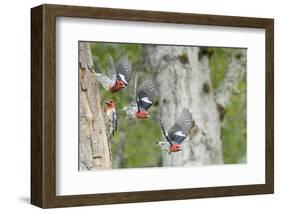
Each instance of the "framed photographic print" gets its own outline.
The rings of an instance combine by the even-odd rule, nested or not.
[[[42,208],[169,200],[274,193],[274,154],[273,150],[274,114],[274,51],[273,34],[274,24],[273,19],[192,14],[56,5],[42,5],[31,9],[31,83],[32,136],[31,147],[31,203]]]

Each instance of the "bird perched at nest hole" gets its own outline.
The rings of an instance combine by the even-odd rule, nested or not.
[[[131,61],[129,59],[127,55],[122,56],[119,60],[115,67],[115,65],[113,59],[110,54],[107,57],[107,61],[108,71],[107,69],[108,76],[104,74],[100,73],[94,73],[95,77],[100,84],[108,91],[112,92],[113,93],[117,92],[127,86],[129,82],[132,69]]]
[[[106,117],[108,125],[109,129],[108,127],[109,133],[109,137],[111,138],[117,130],[118,124],[118,115],[116,110],[116,106],[114,101],[110,99],[106,103]]]
[[[173,126],[167,131],[164,126],[162,122],[162,120],[160,120],[160,124],[162,131],[163,134],[166,140],[167,141],[162,141],[156,143],[170,154],[173,152],[177,152],[182,150],[181,143],[190,135],[188,135],[190,130],[193,126],[193,122],[191,114],[187,108],[184,108],[181,113],[176,120]],[[165,148],[167,144],[168,144],[168,148]]]

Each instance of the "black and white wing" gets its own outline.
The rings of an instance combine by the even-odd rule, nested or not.
[[[139,107],[145,110],[146,111],[152,106],[153,100],[156,94],[156,90],[154,81],[152,80],[151,76],[146,76],[145,80],[144,80],[139,88],[138,88],[137,92],[136,96],[137,95],[136,99],[138,107]]]
[[[131,62],[128,57],[129,56],[125,55],[121,57],[117,64],[116,69],[117,80],[122,80],[125,84],[127,86],[129,82],[131,74],[132,68]]]
[[[162,120],[160,120],[160,124],[162,131],[163,134],[168,142],[172,145],[172,142],[169,137],[168,133],[165,128],[162,122]]]
[[[95,77],[100,84],[106,89],[107,89],[115,85],[116,81],[116,71],[115,69],[113,60],[111,56],[109,55],[108,54],[107,60],[108,72],[108,76],[103,73],[95,73]]]
[[[169,129],[168,134],[169,137],[172,142],[179,144],[181,144],[187,136],[188,134],[189,129],[192,127],[192,116],[190,112],[189,112],[187,108],[184,108],[180,115],[177,119],[174,125]]]
[[[116,82],[117,77],[116,75],[116,71],[113,59],[111,55],[108,55],[107,58],[108,74],[109,78],[111,82],[111,85],[114,86]]]

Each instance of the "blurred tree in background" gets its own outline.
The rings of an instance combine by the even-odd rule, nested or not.
[[[225,110],[224,119],[222,125],[222,135],[221,135],[223,143],[223,153],[224,163],[234,164],[237,163],[246,163],[246,149],[247,145],[246,134],[246,116],[247,118],[246,109],[246,72],[238,83],[237,89],[232,95],[230,103]],[[228,66],[229,61],[231,57],[235,50],[234,48],[212,48],[214,51],[214,53],[210,59],[211,77],[214,89],[217,89],[220,83],[223,78]]]
[[[110,94],[100,87],[100,91],[102,99],[102,105],[105,107],[106,100],[111,99],[115,100],[119,116],[119,123],[118,130],[112,139],[112,154],[113,168],[128,168],[151,167],[163,166],[163,157],[162,152],[156,142],[162,140],[163,136],[159,124],[159,101],[157,97],[150,111],[151,119],[131,121],[126,119],[125,112],[121,109],[129,104],[134,98],[134,77],[137,70],[142,75],[146,73],[150,73],[156,76],[155,69],[147,65],[146,50],[145,45],[133,44],[99,43],[91,43],[91,50],[96,72],[106,72],[107,69],[106,58],[109,53],[116,62],[122,54],[127,54],[132,62],[132,71],[131,80],[128,87],[115,94]],[[222,142],[223,158],[224,163],[240,163],[246,161],[246,76],[239,83],[238,90],[235,91],[228,106],[223,110],[224,118],[222,123],[221,138]],[[235,50],[232,48],[208,48],[210,69],[211,71],[211,83],[213,89],[217,89],[223,78],[228,67],[229,61]],[[183,56],[178,60],[188,60],[188,56]],[[174,153],[176,156],[178,153]]]

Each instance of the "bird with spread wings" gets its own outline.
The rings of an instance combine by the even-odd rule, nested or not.
[[[107,64],[108,68],[107,71],[108,75],[107,75],[100,73],[95,73],[95,77],[100,84],[108,91],[112,92],[113,93],[117,92],[122,89],[126,87],[129,83],[132,70],[132,66],[130,61],[127,55],[122,56],[119,60],[117,64],[115,66],[113,59],[111,55],[107,55]]]
[[[151,76],[152,75],[146,75],[144,81],[140,84],[139,88],[137,85],[138,77],[138,73],[136,73],[135,82],[135,99],[136,100],[132,101],[130,105],[124,108],[127,114],[127,118],[136,119],[145,119],[150,117],[148,110],[153,104],[153,101],[156,94],[156,88],[155,83]]]
[[[186,139],[189,134],[189,130],[192,128],[193,124],[192,116],[188,109],[185,107],[180,114],[171,128],[167,131],[163,124],[162,120],[160,120],[160,124],[162,131],[163,134],[166,140],[167,141],[156,142],[162,147],[168,142],[169,144],[168,153],[177,152],[181,150],[182,148],[181,143]]]

